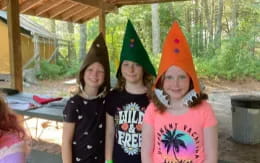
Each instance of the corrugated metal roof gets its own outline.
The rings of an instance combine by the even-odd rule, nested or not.
[[[24,15],[20,15],[20,27],[24,29],[25,31],[26,29],[25,33],[26,33],[32,35],[36,34],[44,38],[52,39],[57,38],[55,34],[55,33],[50,32],[42,26],[33,21],[26,16]],[[0,9],[0,18],[6,22],[7,20],[7,13],[5,11],[1,11]]]

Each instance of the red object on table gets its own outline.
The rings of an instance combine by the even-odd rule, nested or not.
[[[37,103],[42,104],[46,104],[54,101],[58,101],[62,99],[62,97],[52,98],[44,98],[34,95],[33,96],[33,101],[34,99]]]

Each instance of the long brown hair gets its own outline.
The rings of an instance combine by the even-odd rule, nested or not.
[[[17,116],[8,106],[4,100],[4,96],[1,92],[0,94],[0,137],[3,136],[4,133],[7,132],[13,133],[20,137],[20,138],[25,139],[26,134],[24,129],[20,124],[18,120]]]
[[[162,104],[155,94],[154,91],[151,91],[148,95],[149,97],[153,102],[157,108],[157,110],[161,113],[165,112],[167,108],[166,107],[166,106]],[[190,102],[188,103],[188,107],[192,108],[193,107],[199,104],[204,100],[208,99],[208,95],[205,93],[201,92],[198,94],[197,92],[197,98],[193,97],[192,102]],[[163,74],[162,74],[157,83],[155,86],[155,88],[157,88],[163,90],[163,85],[165,73]],[[188,92],[193,89],[194,89],[193,83],[190,77],[190,87],[188,91]],[[168,95],[165,92],[166,97],[169,99]]]

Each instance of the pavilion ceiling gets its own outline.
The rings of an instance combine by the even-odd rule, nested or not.
[[[164,2],[177,1],[184,1],[182,0],[19,0],[20,13],[23,14],[54,19],[76,23],[83,23],[99,15],[102,9],[106,13],[112,12],[116,10],[120,7],[126,5],[132,5],[143,4]],[[7,10],[7,5],[10,0],[0,0],[0,10]]]

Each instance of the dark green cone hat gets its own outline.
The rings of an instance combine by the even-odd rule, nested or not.
[[[156,73],[154,68],[145,49],[135,30],[130,20],[128,20],[124,37],[122,49],[120,59],[120,65],[117,72],[117,78],[120,72],[121,74],[121,70],[120,70],[122,62],[125,60],[127,60],[135,62],[139,64],[143,67],[146,72],[154,76],[156,76]]]
[[[80,69],[79,75],[78,78],[78,84],[82,85],[83,89],[84,87],[84,80],[83,75],[84,77],[84,72],[87,67],[95,62],[98,62],[102,64],[104,68],[105,72],[105,76],[104,83],[100,88],[100,89],[99,93],[104,90],[105,86],[107,91],[108,90],[110,89],[110,74],[109,59],[107,47],[102,33],[100,33],[97,37],[92,44],[90,49],[85,58]]]

